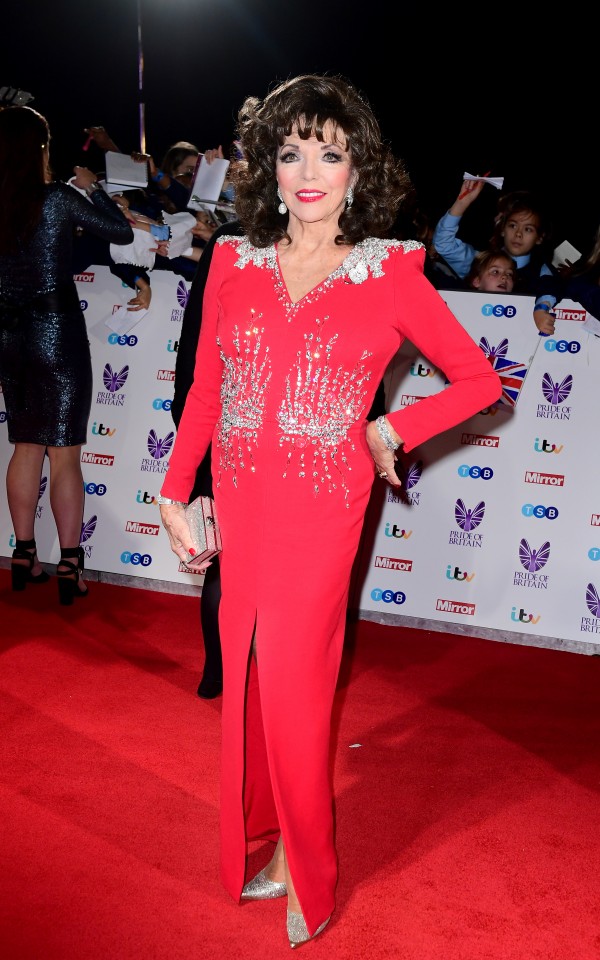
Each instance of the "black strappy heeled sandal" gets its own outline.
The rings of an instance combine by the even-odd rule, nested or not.
[[[84,566],[84,552],[82,547],[61,549],[61,558],[57,567],[59,601],[60,605],[71,605],[75,597],[79,598],[87,596],[88,592],[87,586],[84,591],[79,589],[79,583]],[[77,563],[72,562],[69,558],[76,558]],[[61,567],[67,569],[59,569]]]
[[[43,570],[37,575],[32,575],[32,570],[37,558],[35,539],[25,541],[17,539],[15,548],[12,554],[11,570],[12,590],[17,591],[25,590],[27,583],[39,584],[49,581],[49,575]],[[15,561],[27,561],[27,565]]]

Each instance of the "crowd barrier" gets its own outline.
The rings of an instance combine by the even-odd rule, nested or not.
[[[497,403],[402,458],[407,480],[400,494],[376,477],[353,579],[350,604],[359,617],[591,653],[599,652],[600,602],[600,501],[597,484],[599,451],[589,431],[600,367],[600,339],[582,327],[587,313],[569,300],[560,304],[554,337],[539,337],[532,320],[531,297],[441,291],[450,308],[499,370],[514,380],[505,397],[510,400],[522,382],[516,407]],[[189,284],[176,275],[156,270],[152,276],[152,302],[148,313],[128,332],[119,336],[106,323],[132,294],[104,266],[95,266],[75,278],[91,342],[94,387],[88,441],[81,454],[86,494],[82,538],[87,567],[101,577],[130,577],[148,588],[200,593],[203,576],[190,573],[173,555],[155,503],[176,434],[170,411],[176,353]],[[388,409],[397,409],[445,387],[444,375],[407,342],[390,365],[385,377]],[[36,529],[40,560],[56,564],[60,552],[50,510],[47,459],[42,472]],[[0,493],[0,556],[9,557],[15,542],[3,484]],[[10,454],[4,409],[0,409],[0,451],[4,472]]]

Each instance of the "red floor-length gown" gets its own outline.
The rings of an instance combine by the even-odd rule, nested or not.
[[[247,841],[282,834],[292,876],[309,934],[332,913],[337,872],[328,761],[331,711],[342,652],[349,580],[374,475],[374,464],[365,440],[366,415],[387,365],[406,337],[449,377],[450,385],[438,394],[388,416],[408,449],[474,414],[500,397],[500,382],[487,359],[423,275],[424,251],[419,243],[370,239],[355,245],[339,268],[296,304],[290,302],[274,248],[257,249],[244,238],[223,237],[216,246],[206,286],[194,384],[187,399],[162,492],[167,497],[185,501],[204,451],[212,440],[215,500],[222,531],[220,630],[223,656],[221,815],[221,867],[224,886],[238,900],[244,883]],[[248,658],[256,625],[257,661]]]

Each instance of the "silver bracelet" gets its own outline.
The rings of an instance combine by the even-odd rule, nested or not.
[[[383,415],[374,420],[379,434],[386,447],[393,452],[399,448],[400,444],[394,440],[390,432],[386,418]]]
[[[187,506],[186,502],[179,501],[164,497],[160,494],[155,497],[156,503],[160,505],[172,505]]]

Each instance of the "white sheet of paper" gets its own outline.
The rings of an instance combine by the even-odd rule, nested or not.
[[[498,189],[502,189],[504,181],[504,177],[484,177],[473,175],[469,173],[465,172],[463,175],[463,180],[481,181],[490,184]]]
[[[565,240],[556,247],[553,252],[552,262],[552,266],[556,268],[562,265],[567,266],[567,260],[573,265],[582,255],[570,242]]]
[[[215,207],[220,195],[229,165],[229,160],[218,158],[214,159],[210,164],[201,157],[197,167],[188,204],[188,209],[214,211]]]
[[[131,187],[124,184],[113,183],[109,183],[105,180],[101,179],[98,182],[109,196],[111,196],[124,193],[124,192],[132,189]]]
[[[196,217],[191,213],[179,212],[174,214],[170,214],[166,211],[163,215],[163,220],[171,229],[171,238],[168,245],[168,258],[172,259],[185,254],[191,248],[192,244],[193,235],[191,231],[196,224]]]
[[[118,309],[105,320],[105,324],[116,333],[120,335],[128,333],[135,325],[145,317],[148,312],[147,309],[136,310],[129,311],[126,305],[121,305]]]
[[[582,329],[587,331],[593,334],[597,337],[600,337],[600,321],[593,315],[587,312],[585,320],[582,325]]]
[[[120,184],[130,188],[143,188],[148,186],[148,170],[147,163],[133,160],[131,156],[113,151],[105,151],[105,164],[106,182],[113,184]]]

